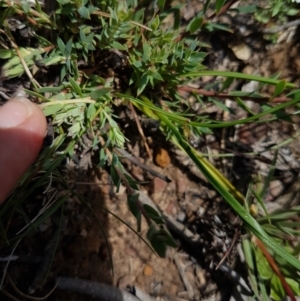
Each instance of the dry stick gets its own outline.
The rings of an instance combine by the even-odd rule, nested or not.
[[[26,73],[33,85],[36,89],[41,87],[39,83],[35,80],[28,67],[21,54],[17,45],[16,44],[16,48],[15,49],[18,55],[21,62]]]
[[[56,284],[58,289],[79,293],[85,294],[86,295],[95,297],[99,300],[108,301],[142,301],[133,295],[126,291],[120,289],[116,287],[109,285],[92,281],[83,280],[76,278],[61,277],[56,279]]]
[[[221,259],[219,263],[215,269],[216,270],[218,270],[221,264],[222,265],[223,263],[230,253],[233,247],[234,246],[237,239],[239,235],[240,234],[238,230],[237,231],[236,229],[235,234],[232,240],[231,244],[229,248],[226,252],[222,259]]]
[[[129,105],[134,117],[137,127],[143,141],[148,155],[151,161],[153,160],[151,152],[149,147],[147,143],[147,141],[142,128],[137,115],[133,106],[131,102],[129,102]]]
[[[120,148],[115,148],[115,151],[126,158],[134,164],[148,172],[152,175],[161,179],[168,183],[173,182],[166,176],[164,176],[159,173],[148,166],[142,163],[136,158],[132,155],[127,152],[127,151]]]
[[[195,294],[192,286],[187,278],[185,274],[185,268],[183,264],[179,258],[177,254],[175,254],[174,257],[174,261],[178,270],[185,287],[188,293],[189,299],[194,300]]]
[[[186,91],[184,92],[194,93],[209,97],[223,98],[232,99],[239,98],[245,100],[250,100],[259,103],[264,103],[268,102],[275,103],[282,103],[287,102],[291,100],[291,98],[281,97],[277,97],[272,99],[271,97],[261,97],[241,96],[237,96],[231,95],[224,93],[220,93],[212,91],[208,91],[203,89],[196,89],[191,87],[185,86],[180,86],[182,87],[177,87],[178,91]]]

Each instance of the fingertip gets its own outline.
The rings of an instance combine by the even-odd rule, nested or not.
[[[36,158],[40,150],[46,133],[47,127],[46,119],[40,108],[29,100],[23,97],[17,97],[10,100],[0,108],[0,164],[1,168],[0,179],[1,186],[0,193],[0,205],[5,199],[9,193],[15,186],[19,180]]]

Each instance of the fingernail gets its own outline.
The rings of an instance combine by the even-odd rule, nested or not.
[[[27,98],[21,97],[13,97],[15,98],[11,99],[6,103],[2,106],[0,108],[0,128],[4,129],[7,128],[12,128],[17,126],[23,123],[32,113],[32,104]]]

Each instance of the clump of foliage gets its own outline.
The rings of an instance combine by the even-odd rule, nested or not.
[[[278,119],[286,107],[298,106],[300,99],[300,90],[294,90],[289,101],[282,104],[273,105],[245,119],[227,122],[215,120],[208,116],[196,116],[187,111],[178,88],[207,75],[222,78],[218,85],[220,91],[226,90],[235,79],[258,81],[261,87],[268,85],[275,85],[275,91],[270,100],[287,90],[295,89],[294,85],[281,80],[237,73],[207,70],[203,63],[207,52],[207,45],[197,39],[198,32],[218,29],[227,30],[224,26],[210,21],[206,16],[211,1],[206,1],[202,11],[191,20],[183,31],[180,27],[180,5],[174,6],[166,1],[134,1],[58,0],[48,7],[37,2],[5,0],[0,3],[0,58],[4,62],[2,68],[2,79],[10,79],[18,77],[28,78],[31,86],[25,91],[39,103],[47,117],[51,117],[55,135],[53,143],[44,149],[37,162],[23,179],[1,209],[1,242],[2,246],[15,244],[62,206],[69,195],[61,196],[49,205],[46,210],[15,237],[6,237],[5,224],[19,210],[26,217],[21,204],[40,187],[47,187],[50,178],[68,189],[68,185],[61,174],[59,167],[65,159],[74,155],[76,145],[82,143],[82,136],[88,133],[93,137],[92,147],[98,155],[99,167],[109,166],[112,179],[117,188],[122,181],[127,187],[129,208],[137,219],[139,229],[142,217],[146,218],[149,226],[147,237],[154,249],[160,256],[164,256],[167,246],[176,247],[175,242],[165,227],[163,217],[152,207],[140,204],[137,184],[124,169],[114,148],[124,148],[126,138],[115,113],[119,107],[132,105],[143,115],[160,122],[160,129],[171,142],[186,153],[218,192],[240,217],[244,223],[246,231],[244,246],[253,291],[258,299],[266,290],[265,286],[271,287],[271,297],[279,299],[284,293],[282,279],[271,270],[269,262],[265,260],[257,246],[249,237],[254,236],[260,240],[276,260],[285,278],[296,295],[300,295],[299,280],[300,261],[296,258],[300,251],[294,250],[277,234],[281,231],[283,215],[268,216],[268,224],[265,219],[258,220],[250,214],[246,198],[213,166],[189,143],[189,135],[196,137],[210,133],[213,128],[221,128],[254,122],[263,122],[264,116],[272,116],[273,120]],[[251,94],[233,90],[230,94],[245,111],[250,112],[242,98]],[[39,81],[41,72],[49,73],[54,72],[58,76],[56,84]],[[24,26],[31,41],[30,46],[16,36]],[[219,13],[225,1],[216,1],[215,12]],[[11,19],[22,20],[20,28],[11,26]],[[174,21],[171,25],[165,23],[165,17],[173,13]],[[250,97],[259,99],[263,97],[259,91],[253,91]],[[208,98],[223,107],[227,108],[216,98]],[[200,103],[206,99],[197,96]],[[296,225],[286,225],[290,230]],[[299,234],[295,229],[294,235]]]

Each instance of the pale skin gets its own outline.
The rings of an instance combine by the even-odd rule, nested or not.
[[[44,138],[46,134],[47,126],[46,120],[44,114],[38,106],[27,99],[23,97],[16,97],[9,100],[7,103],[0,107],[0,205],[3,203],[11,191],[16,185],[19,180],[32,164],[37,157],[42,145]]]

